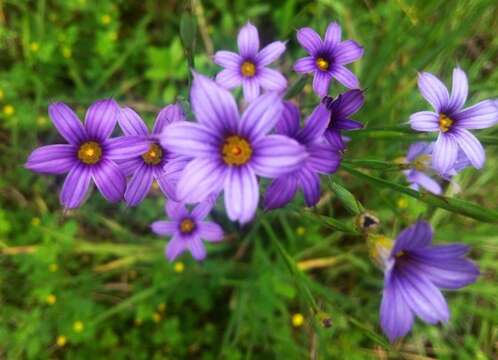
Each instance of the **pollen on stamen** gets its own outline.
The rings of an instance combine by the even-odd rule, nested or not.
[[[439,119],[439,127],[442,132],[446,132],[449,131],[454,121],[449,117],[445,114],[440,114]]]
[[[254,76],[256,72],[256,69],[255,64],[249,61],[245,61],[241,66],[241,72],[243,76],[248,77],[252,77]]]
[[[320,57],[316,59],[316,64],[320,70],[324,71],[328,70],[329,66],[329,62],[325,59],[321,57]]]
[[[102,156],[102,148],[98,143],[93,141],[89,141],[84,143],[79,147],[77,155],[78,159],[84,163],[88,165],[92,165],[97,163],[101,160]]]
[[[161,147],[157,144],[151,144],[147,152],[142,155],[144,162],[150,165],[156,165],[160,163],[163,157],[163,151]]]
[[[228,165],[234,165],[238,166],[246,164],[250,159],[252,155],[252,149],[248,141],[241,137],[234,135],[226,138],[224,144],[222,148],[222,155],[224,162]]]
[[[185,218],[187,219],[182,220],[180,224],[180,231],[185,234],[188,234],[192,232],[195,228],[195,224],[191,219]]]

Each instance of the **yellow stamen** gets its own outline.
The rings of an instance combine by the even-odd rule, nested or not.
[[[91,165],[95,164],[101,160],[102,156],[102,148],[98,143],[93,141],[89,141],[82,144],[79,149],[77,155],[79,160],[86,164]]]
[[[304,322],[304,317],[302,314],[298,313],[297,313],[292,316],[292,325],[297,328],[302,326]]]
[[[329,66],[329,62],[323,58],[319,57],[316,61],[316,64],[320,70],[324,71],[328,70]]]
[[[61,335],[57,337],[56,342],[57,346],[59,347],[63,347],[65,346],[67,342],[67,338],[65,336]]]
[[[429,167],[430,160],[430,156],[426,154],[424,154],[419,156],[413,161],[413,165],[417,171],[423,172],[427,170]]]
[[[249,61],[245,61],[241,66],[241,72],[243,76],[248,77],[252,77],[254,76],[256,72],[256,69],[255,64]]]
[[[142,155],[142,157],[145,163],[152,165],[156,165],[161,162],[161,161],[163,157],[163,152],[161,147],[157,144],[152,144],[146,153]]]
[[[180,224],[180,231],[185,234],[191,233],[194,230],[195,226],[194,222],[190,219],[184,219]]]
[[[439,119],[439,127],[442,132],[447,132],[451,127],[454,121],[446,115],[444,114],[440,114]]]
[[[252,149],[248,141],[243,138],[235,135],[226,138],[222,149],[222,153],[223,159],[227,165],[236,165],[238,166],[246,164],[250,159],[252,155]]]

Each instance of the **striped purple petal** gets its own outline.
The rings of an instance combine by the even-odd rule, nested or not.
[[[303,192],[306,205],[309,207],[315,206],[318,202],[320,198],[320,178],[316,173],[305,167],[300,170],[297,174],[299,181],[300,186]]]
[[[352,89],[358,88],[359,86],[359,82],[357,78],[350,70],[345,67],[341,65],[338,64],[333,66],[330,72],[331,75],[338,81],[346,87]]]
[[[484,165],[485,159],[485,154],[484,149],[478,139],[471,133],[468,130],[460,128],[454,128],[452,132],[453,138],[456,142],[460,148],[465,154],[475,168],[480,169]],[[453,161],[452,166],[456,160],[456,155],[455,157],[455,161]]]
[[[128,183],[125,191],[124,198],[128,206],[135,206],[139,204],[148,194],[152,184],[153,180],[153,168],[143,162],[142,164],[135,172]]]
[[[455,68],[453,71],[453,75],[451,95],[449,101],[448,108],[452,110],[452,112],[460,110],[464,105],[467,99],[468,93],[468,82],[467,77],[464,71],[459,68]]]
[[[260,86],[258,79],[254,78],[243,77],[242,83],[244,98],[247,102],[251,102],[257,98],[260,94],[261,91]]]
[[[123,174],[117,165],[112,161],[107,159],[103,159],[97,164],[90,167],[91,169],[92,177],[96,185],[103,197],[111,203],[120,201],[123,197],[126,186],[126,180]]]
[[[171,261],[175,260],[180,254],[187,250],[187,242],[186,242],[178,236],[174,236],[168,243],[165,248],[165,254],[168,260]]]
[[[238,46],[239,50],[241,56],[245,58],[251,58],[256,57],[259,49],[259,37],[257,29],[255,26],[248,22],[247,24],[243,26],[239,32],[237,39]]]
[[[201,221],[197,223],[198,228],[198,232],[201,239],[211,242],[218,242],[223,240],[224,235],[223,230],[220,225],[213,222],[205,221]]]
[[[294,71],[298,72],[299,73],[309,73],[314,71],[317,69],[315,57],[309,56],[308,57],[304,57],[297,60],[293,67]]]
[[[439,131],[439,115],[433,112],[429,111],[421,111],[411,115],[409,120],[411,128],[418,131],[432,132],[430,131]]]
[[[363,47],[356,42],[352,40],[347,40],[339,43],[334,49],[334,55],[335,63],[338,64],[343,65],[351,63],[359,59],[363,56],[364,51]]]
[[[238,70],[226,69],[219,72],[216,76],[216,82],[223,87],[227,89],[231,89],[240,86],[242,83],[243,78]]]
[[[92,176],[91,175],[91,167],[78,163],[69,172],[64,182],[60,195],[60,203],[66,208],[71,209],[79,207],[84,200],[89,189]]]
[[[279,120],[283,109],[283,103],[280,95],[274,92],[270,92],[261,96],[251,103],[248,108],[244,112],[240,124],[240,135],[252,141],[256,141],[271,131]]]
[[[163,236],[171,236],[175,234],[178,230],[178,226],[177,222],[167,221],[156,221],[151,224],[151,227],[152,231],[158,235]]]
[[[230,167],[228,174],[225,180],[224,188],[225,194],[225,205],[228,217],[233,221],[239,221],[242,225],[253,219],[255,215],[259,198],[259,187],[255,172],[253,171],[251,167],[246,165],[247,166],[234,167]]]
[[[311,55],[315,56],[322,48],[322,42],[320,36],[311,28],[304,27],[298,30],[297,35],[297,39],[301,46],[308,51]]]
[[[76,156],[76,149],[73,145],[65,144],[53,145],[43,146],[36,149],[29,156],[25,165],[26,168],[34,172],[50,174],[62,174],[67,172],[78,163]]]
[[[448,109],[449,101],[449,95],[446,87],[437,77],[430,73],[426,72],[423,72],[418,74],[418,86],[420,90],[423,97],[432,105],[435,110],[439,113],[443,112]]]
[[[243,61],[242,57],[238,54],[233,52],[227,51],[217,51],[214,56],[214,62],[218,65],[223,67],[237,72],[238,74],[240,71],[240,67]]]
[[[273,180],[266,190],[264,201],[264,209],[270,210],[283,207],[291,201],[294,197],[297,191],[298,187],[298,178],[292,174],[291,174],[280,177]]]
[[[453,115],[453,118],[456,122],[456,127],[460,128],[471,129],[482,129],[491,127],[498,123],[498,109],[492,100],[485,100],[463,110]]]
[[[269,91],[280,91],[284,90],[287,86],[287,81],[285,77],[279,72],[275,70],[267,68],[260,68],[258,72],[257,78],[262,88]]]
[[[85,118],[85,126],[89,139],[94,140],[103,141],[110,137],[119,118],[120,110],[119,106],[114,99],[106,99],[104,100],[99,100],[93,103],[88,109]]]
[[[284,42],[276,41],[271,43],[266,46],[256,55],[255,60],[258,65],[263,66],[268,65],[277,60],[281,56],[284,51],[285,53],[286,46]]]
[[[177,122],[168,126],[166,130],[162,133],[160,138],[161,146],[173,153],[193,157],[220,156],[220,145],[222,141],[221,137],[211,129],[201,124],[188,122]]]
[[[340,43],[341,39],[341,35],[342,31],[340,26],[335,22],[331,22],[328,26],[324,37],[324,45],[327,49],[331,50],[334,48]]]
[[[118,123],[124,134],[130,136],[147,136],[148,132],[147,126],[137,113],[132,109],[128,107],[120,108],[120,111],[118,119]]]
[[[104,157],[113,160],[126,160],[131,158],[135,158],[145,153],[149,148],[151,144],[151,140],[145,137],[141,136],[123,136],[106,140],[103,146],[104,153]]]
[[[60,134],[72,145],[78,145],[87,139],[87,134],[85,128],[74,111],[62,102],[54,103],[49,106],[48,111],[50,118]]]
[[[185,121],[185,115],[183,109],[181,105],[177,103],[168,105],[161,110],[156,117],[152,132],[152,134],[158,135],[162,133],[166,127],[172,123],[179,121]]]
[[[448,172],[454,164],[457,158],[458,152],[458,144],[456,140],[452,134],[446,133],[439,133],[437,140],[434,145],[433,152],[432,160],[433,166],[439,173],[444,174]]]
[[[306,162],[308,167],[313,171],[320,173],[327,174],[334,173],[338,168],[340,164],[341,158],[336,148],[333,147],[328,144],[323,144],[315,144],[309,145],[307,149],[309,156]]]
[[[285,135],[290,137],[294,137],[299,130],[300,126],[300,116],[298,107],[293,103],[289,101],[283,101],[283,108],[280,119],[277,123],[275,127],[277,134]]]
[[[391,252],[392,256],[396,256],[398,254],[403,251],[410,250],[415,250],[419,248],[423,248],[430,245],[433,235],[431,226],[427,222],[423,221],[418,221],[418,222],[400,232],[396,240]]]

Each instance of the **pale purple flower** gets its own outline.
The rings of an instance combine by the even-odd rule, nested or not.
[[[341,160],[341,155],[337,149],[324,141],[323,134],[327,127],[329,122],[327,116],[328,112],[324,104],[320,104],[308,118],[303,128],[300,128],[300,118],[299,109],[292,102],[284,102],[284,109],[282,113],[280,121],[276,124],[276,133],[284,135],[295,139],[304,146],[309,155],[300,168],[294,172],[279,177],[273,180],[266,191],[264,202],[266,209],[274,209],[285,205],[290,202],[295,195],[298,189],[302,190],[306,204],[309,207],[316,205],[320,197],[320,179],[319,174],[330,174],[336,172]]]
[[[346,147],[341,131],[346,131],[359,129],[363,127],[363,124],[350,118],[354,114],[363,106],[364,100],[363,91],[358,89],[354,89],[341,94],[337,98],[333,99],[332,97],[326,96],[322,99],[322,103],[326,106],[328,110],[325,114],[329,119],[327,128],[324,135],[328,142],[340,150],[344,150]]]
[[[285,89],[287,85],[287,81],[280,72],[266,67],[279,58],[286,48],[285,43],[280,41],[276,41],[269,44],[260,51],[259,37],[257,28],[248,22],[239,32],[237,40],[239,50],[239,54],[228,51],[218,51],[214,56],[214,62],[224,68],[216,77],[216,82],[228,90],[242,85],[245,101],[251,101],[259,96],[261,87],[266,90],[271,91],[281,91]]]
[[[62,174],[68,172],[60,194],[61,204],[66,208],[76,208],[82,203],[93,181],[105,199],[111,202],[116,202],[122,199],[125,190],[126,182],[125,177],[116,162],[138,156],[146,151],[149,146],[149,141],[143,137],[133,136],[110,138],[115,127],[120,109],[117,103],[111,99],[97,101],[90,106],[86,114],[84,126],[80,121],[75,113],[66,105],[62,103],[55,103],[49,106],[49,115],[55,127],[69,144],[62,144],[43,146],[33,151],[26,162],[25,167],[38,173],[55,174]]]
[[[177,198],[180,202],[193,203],[201,201],[211,194],[217,194],[223,190],[226,210],[229,218],[245,224],[254,217],[259,200],[259,189],[257,175],[271,178],[275,178],[298,169],[307,156],[304,147],[294,140],[282,135],[266,135],[272,130],[279,119],[283,108],[281,96],[274,92],[267,93],[254,100],[244,112],[241,118],[234,98],[230,93],[205,76],[195,73],[190,96],[192,108],[198,123],[178,122],[171,124],[161,137],[161,143],[168,151],[193,158],[181,173],[176,192]],[[169,164],[164,168],[168,172]]]
[[[190,251],[195,260],[203,260],[206,256],[206,250],[202,240],[210,242],[218,242],[223,240],[223,230],[217,223],[204,220],[214,206],[214,197],[200,203],[189,213],[184,204],[169,200],[165,207],[166,213],[170,221],[156,221],[151,226],[152,230],[157,234],[163,236],[172,236],[165,249],[165,254],[168,260],[172,261],[185,251]]]
[[[316,94],[320,96],[327,95],[331,80],[334,78],[346,87],[351,89],[359,87],[359,82],[356,76],[344,65],[354,62],[362,57],[364,50],[358,43],[352,40],[341,41],[341,28],[337,23],[333,22],[328,25],[323,42],[317,33],[313,29],[306,27],[297,31],[297,39],[300,44],[310,55],[300,59],[295,63],[294,70],[299,73],[314,73],[313,88]]]
[[[166,163],[173,160],[179,161],[176,156],[167,152],[161,145],[159,141],[159,137],[166,127],[173,122],[185,120],[183,110],[179,104],[174,104],[166,107],[161,110],[157,116],[151,133],[150,134],[145,123],[135,111],[128,107],[122,108],[118,122],[125,135],[132,136],[141,136],[150,140],[149,149],[139,156],[120,163],[120,167],[127,176],[131,175],[131,179],[128,183],[124,196],[125,200],[129,206],[136,206],[143,200],[148,193],[154,180],[156,181],[164,195],[169,198],[174,199],[176,188],[176,181],[175,177],[165,175],[163,169]],[[183,165],[186,166],[186,159],[183,159]]]
[[[450,96],[446,87],[436,76],[426,72],[420,73],[418,79],[418,86],[422,95],[434,108],[435,112],[427,111],[418,112],[410,116],[410,124],[414,130],[426,132],[439,132],[433,151],[433,166],[441,173],[446,173],[453,166],[457,159],[459,148],[463,151],[473,166],[478,169],[482,167],[485,161],[485,152],[479,141],[468,129],[482,129],[490,127],[496,124],[498,120],[498,110],[492,100],[486,100],[467,108],[463,109],[468,93],[468,83],[466,75],[460,68],[455,68],[453,72],[453,82]]]
[[[433,235],[431,227],[426,221],[420,221],[400,232],[390,251],[384,260],[384,290],[380,309],[381,327],[391,342],[407,334],[412,327],[415,315],[425,322],[431,324],[448,321],[450,316],[449,309],[440,289],[458,289],[475,282],[479,274],[478,266],[464,257],[469,250],[467,246],[459,244],[431,245]]]

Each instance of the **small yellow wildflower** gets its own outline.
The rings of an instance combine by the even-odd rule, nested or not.
[[[296,231],[297,235],[302,236],[304,235],[306,231],[305,227],[301,226],[300,226],[298,227],[297,227]]]
[[[49,294],[46,298],[46,302],[51,305],[55,304],[57,300],[57,297],[53,294]]]
[[[158,311],[162,313],[163,312],[164,312],[166,308],[166,304],[164,303],[160,303],[158,306]]]
[[[297,328],[302,326],[304,322],[304,318],[302,314],[301,313],[297,313],[292,316],[292,325]]]
[[[61,335],[60,334],[57,338],[56,343],[58,347],[63,347],[65,346],[67,342],[67,338],[65,336]]]
[[[33,217],[31,221],[31,225],[37,227],[35,226],[39,226],[41,222],[40,218],[38,217]]]
[[[397,206],[401,209],[406,209],[408,206],[408,200],[406,198],[402,197],[400,197],[397,202]]]
[[[32,42],[30,45],[30,49],[33,53],[38,52],[38,51],[40,48],[40,46],[38,42]]]
[[[78,320],[73,323],[73,330],[78,333],[80,333],[84,330],[84,326],[83,322]]]
[[[39,116],[38,116],[36,121],[38,126],[42,127],[46,125],[48,121],[46,116],[41,115]]]
[[[4,104],[3,111],[4,115],[9,116],[13,115],[15,113],[15,109],[12,105],[8,104],[6,104],[5,106]]]
[[[159,323],[160,322],[162,318],[160,314],[156,312],[153,315],[153,320],[155,323]]]
[[[58,270],[58,265],[55,263],[53,263],[49,265],[49,271],[52,272],[57,272]]]
[[[101,19],[101,23],[105,25],[111,24],[110,23],[112,19],[110,15],[106,14],[104,15],[102,15]]]
[[[72,57],[72,50],[70,48],[66,47],[65,46],[62,50],[62,54],[64,58],[68,59]]]
[[[185,267],[184,263],[180,261],[176,262],[175,261],[174,267],[174,271],[178,273],[182,273],[184,271]]]

